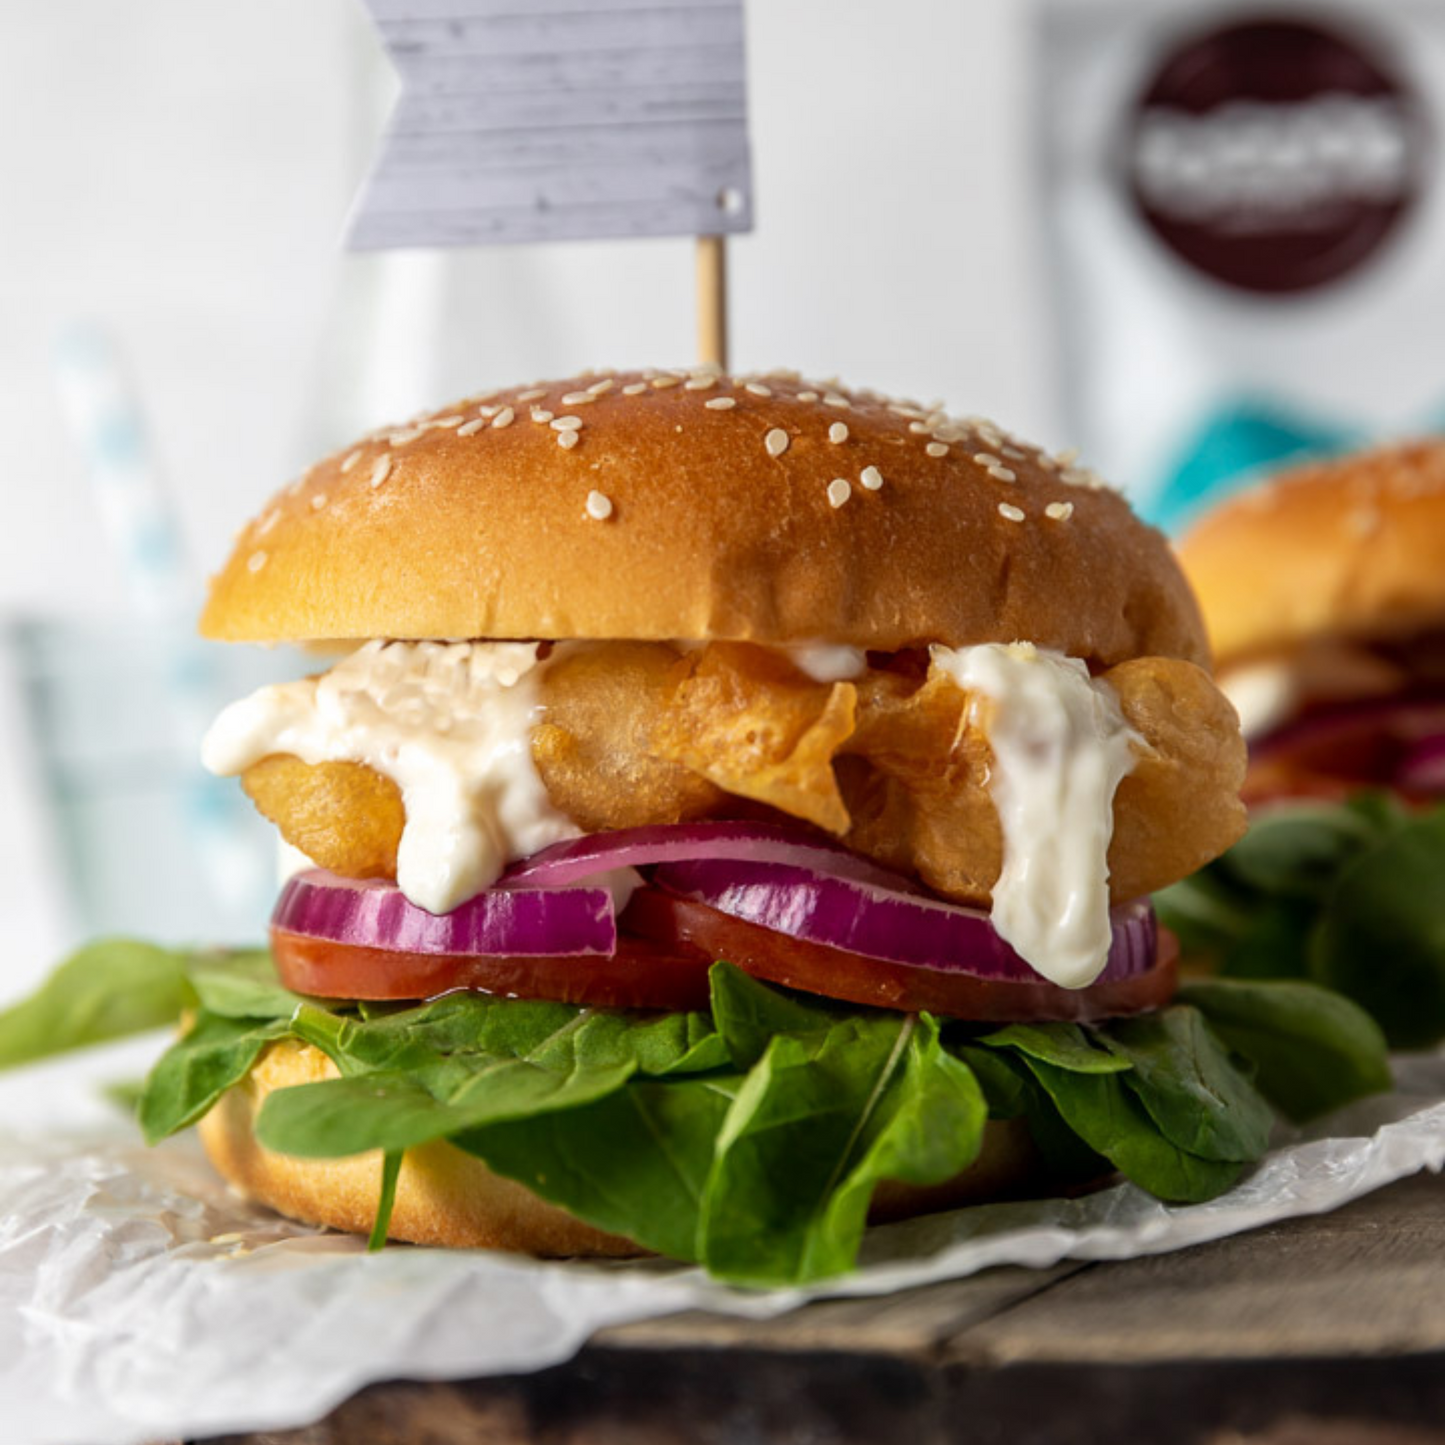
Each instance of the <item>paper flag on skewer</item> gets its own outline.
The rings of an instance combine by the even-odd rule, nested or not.
[[[714,235],[751,230],[752,210],[742,0],[382,0],[366,0],[404,87],[381,153],[350,224],[348,243],[352,249],[478,245],[619,236]]]

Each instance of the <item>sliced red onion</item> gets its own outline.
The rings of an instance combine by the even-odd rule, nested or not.
[[[290,878],[279,898],[271,921],[274,928],[349,945],[414,953],[524,957],[610,955],[617,950],[617,928],[612,894],[601,888],[487,889],[448,914],[434,915],[410,902],[392,882],[347,879],[315,868]]]
[[[1302,717],[1250,743],[1252,757],[1260,759],[1282,752],[1314,748],[1366,736],[1372,733],[1390,737],[1406,744],[1445,732],[1445,699],[1402,698],[1397,696],[1328,706],[1310,710]]]
[[[725,863],[691,862],[661,866],[653,873],[653,883],[744,921],[809,942],[895,963],[994,979],[1038,982],[1038,973],[997,934],[985,912],[864,881],[791,865],[730,861]],[[1153,967],[1157,949],[1157,924],[1148,899],[1114,908],[1112,945],[1099,981],[1131,977]]]
[[[843,848],[823,835],[800,826],[722,821],[687,824],[645,826],[581,836],[549,846],[509,869],[497,886],[508,888],[567,885],[620,868],[694,862],[782,864],[822,872],[907,893],[919,893],[915,884]]]
[[[1397,767],[1394,780],[1395,786],[1405,792],[1429,795],[1445,795],[1445,733],[1440,733],[1415,743],[1404,756]]]

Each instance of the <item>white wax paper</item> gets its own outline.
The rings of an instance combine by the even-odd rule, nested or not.
[[[129,1126],[109,1120],[81,1098],[97,1068],[33,1070],[0,1087],[0,1117],[16,1126],[0,1143],[0,1430],[10,1445],[105,1445],[306,1424],[373,1379],[460,1377],[533,1370],[567,1359],[602,1326],[694,1308],[766,1317],[824,1295],[868,1295],[963,1276],[993,1265],[1047,1266],[1063,1259],[1124,1258],[1184,1247],[1292,1216],[1328,1210],[1401,1177],[1445,1163],[1445,1055],[1399,1061],[1396,1094],[1366,1100],[1283,1142],[1234,1191],[1208,1204],[1171,1208],[1124,1184],[1082,1198],[980,1206],[872,1230],[858,1272],[822,1287],[758,1293],[719,1286],[692,1268],[662,1263],[542,1262],[498,1254],[395,1247],[368,1257],[357,1240],[308,1230],[239,1200],[215,1177],[190,1137],[146,1150]]]

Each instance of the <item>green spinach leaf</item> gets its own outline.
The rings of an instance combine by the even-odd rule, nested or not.
[[[1334,1109],[1360,1097],[1392,1087],[1385,1041],[1379,1028],[1365,1011],[1336,992],[1305,983],[1203,979],[1186,981],[1179,990],[1178,999],[1201,1010],[1212,1029],[1229,1047],[1254,1063],[1258,1089],[1287,1116],[1299,1122]]]
[[[14,1067],[72,1050],[176,1024],[195,997],[186,978],[188,955],[132,940],[116,939],[93,942],[70,956],[35,992],[0,1014],[0,1068]]]

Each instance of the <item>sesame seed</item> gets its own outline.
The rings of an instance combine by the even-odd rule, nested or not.
[[[571,415],[566,415],[551,420],[551,426],[554,430],[561,431],[577,430],[583,426],[582,418]]]
[[[495,428],[504,428],[510,425],[514,419],[515,412],[511,406],[505,406],[493,417],[491,425]]]
[[[964,440],[968,434],[967,429],[952,423],[946,422],[934,428],[932,435],[937,440],[950,443]]]
[[[655,389],[664,389],[674,387],[681,383],[681,378],[669,375],[654,377],[649,384]]]
[[[341,473],[347,473],[356,465],[362,454],[361,449],[357,449],[348,454],[342,462],[340,467]]]
[[[737,405],[734,397],[716,397],[708,400],[705,404],[706,409],[721,410],[731,409]]]
[[[852,493],[852,486],[846,479],[837,478],[829,483],[827,490],[827,497],[830,504],[834,509],[842,507],[849,499]]]
[[[562,396],[561,403],[569,406],[589,404],[597,399],[589,390],[571,392]]]
[[[546,394],[546,388],[536,387],[518,393],[515,400],[519,403],[526,403],[543,398]]]
[[[469,437],[476,434],[486,426],[486,419],[478,418],[467,422],[457,428],[457,436],[462,437]]]
[[[538,408],[533,408],[530,414],[532,421],[541,424],[548,423],[553,420],[554,413],[549,410]]]
[[[391,471],[392,465],[391,456],[383,454],[375,460],[370,477],[370,487],[378,488],[385,483]]]
[[[576,446],[580,439],[580,433],[576,430],[570,429],[557,432],[557,443],[564,449],[570,449]]]
[[[318,493],[312,496],[310,503],[311,507],[315,510],[319,510],[323,508],[327,505],[328,499],[324,493]]]
[[[1018,507],[1008,503],[1000,503],[998,507],[999,514],[1004,518],[1013,522],[1022,522],[1025,518],[1025,512]]]
[[[585,509],[588,515],[594,519],[601,521],[611,517],[613,510],[613,505],[611,499],[601,492],[593,489],[588,494],[585,505]]]
[[[1016,473],[1010,468],[1001,465],[988,468],[990,476],[997,481],[1012,482],[1016,480]]]
[[[751,381],[746,384],[746,390],[755,395],[762,397],[771,397],[772,393],[771,389],[764,384],[756,381]]]
[[[258,550],[252,554],[248,560],[247,566],[249,571],[254,574],[260,571],[267,561],[267,553],[263,550]]]
[[[406,429],[390,434],[387,439],[391,446],[396,447],[408,444],[423,435],[426,427],[415,427]]]
[[[765,448],[770,456],[777,457],[787,450],[790,443],[790,436],[786,431],[780,428],[772,428],[765,436]]]
[[[917,435],[930,435],[933,429],[931,425],[925,421],[921,420],[914,420],[909,423],[908,429],[910,433]]]
[[[645,393],[648,389],[647,382],[636,382],[628,385],[622,388],[621,394],[625,396],[633,396]]]
[[[1009,446],[1005,446],[1000,449],[1003,456],[1014,460],[1023,460],[1027,457],[1024,452],[1015,447]]]
[[[976,452],[971,459],[978,465],[990,468],[1001,466],[1001,458],[989,452]]]
[[[427,424],[432,427],[448,429],[459,426],[464,419],[458,415],[450,415],[445,417],[435,418]]]
[[[838,422],[830,425],[828,433],[829,441],[835,444],[839,444],[847,440],[850,432],[846,424]]]
[[[947,456],[949,452],[949,448],[947,444],[935,441],[931,441],[927,445],[925,449],[927,455],[936,458],[941,458]]]
[[[589,386],[586,390],[593,396],[600,396],[610,390],[615,384],[614,378],[606,378]]]
[[[902,417],[921,420],[924,414],[913,406],[898,404],[893,404],[888,407],[889,411]]]
[[[498,405],[482,405],[478,407],[478,414],[483,418],[490,419],[496,416],[502,408]]]
[[[281,515],[279,510],[272,510],[263,517],[256,529],[256,537],[263,537],[269,533],[279,520]]]
[[[847,398],[841,394],[836,392],[830,392],[823,396],[823,401],[825,405],[847,409],[852,405]]]
[[[1074,508],[1072,503],[1066,502],[1052,502],[1045,507],[1045,515],[1052,520],[1065,521],[1072,516]]]
[[[866,490],[877,491],[883,486],[883,478],[879,470],[876,466],[871,465],[864,468],[860,475],[860,483]]]
[[[715,375],[693,376],[684,383],[685,390],[701,390],[708,389],[716,385],[717,379]]]
[[[1071,467],[1077,460],[1080,454],[1078,447],[1070,447],[1057,452],[1054,456],[1055,462],[1062,467]]]
[[[818,392],[809,390],[797,393],[796,400],[804,402],[812,402],[818,400]]]

